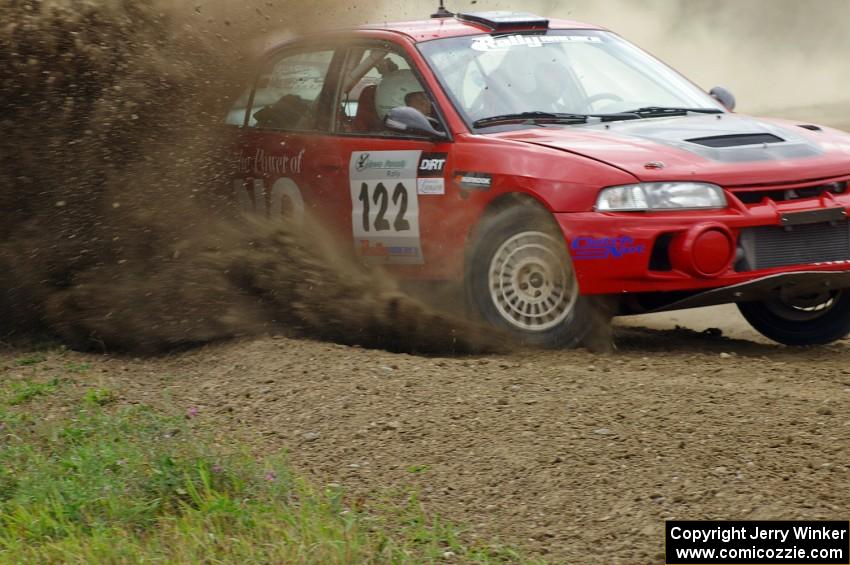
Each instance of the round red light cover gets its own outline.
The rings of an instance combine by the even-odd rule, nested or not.
[[[710,229],[698,235],[694,241],[692,251],[694,266],[702,273],[706,275],[717,275],[726,268],[731,260],[734,251],[732,243],[726,233],[714,229]]]

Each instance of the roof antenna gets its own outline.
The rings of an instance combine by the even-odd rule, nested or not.
[[[454,14],[446,9],[444,5],[444,0],[440,0],[439,7],[437,11],[431,15],[431,18],[449,18],[454,16]]]

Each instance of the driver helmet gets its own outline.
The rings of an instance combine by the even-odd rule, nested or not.
[[[383,120],[391,109],[400,106],[406,106],[406,98],[409,94],[424,91],[422,85],[411,70],[400,70],[392,73],[383,78],[377,87],[375,99],[376,108],[379,119]]]

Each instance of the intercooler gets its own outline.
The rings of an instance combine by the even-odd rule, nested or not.
[[[850,223],[846,221],[785,226],[781,227],[768,226],[743,229],[740,236],[740,244],[744,254],[736,264],[737,272],[798,265],[850,260]]]

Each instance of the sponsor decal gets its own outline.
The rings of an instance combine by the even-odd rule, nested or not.
[[[297,184],[293,179],[286,177],[280,177],[272,184],[262,179],[235,179],[233,183],[235,198],[245,212],[252,213],[278,221],[287,221],[291,220],[297,223],[302,223],[304,215],[304,200]]]
[[[423,153],[419,160],[418,173],[418,178],[442,178],[444,174],[444,170],[447,159],[447,153]]]
[[[419,178],[417,181],[417,192],[421,195],[445,195],[445,182],[443,178]]]
[[[387,259],[396,258],[418,258],[420,253],[419,248],[414,246],[384,246],[384,244],[379,242],[375,243],[369,240],[360,240],[360,256],[366,258],[383,258]]]
[[[590,260],[621,259],[630,255],[640,255],[646,252],[646,246],[642,244],[636,244],[631,237],[622,235],[614,238],[598,238],[582,236],[574,239],[570,246],[575,260]]]
[[[358,158],[355,166],[357,171],[365,171],[370,155],[369,153],[362,153]]]
[[[456,184],[463,190],[479,190],[486,191],[490,189],[492,185],[493,176],[487,173],[473,172],[455,172],[453,177]]]
[[[603,43],[602,39],[596,36],[576,35],[515,35],[495,37],[489,35],[471,40],[471,49],[479,51],[491,51],[506,50],[514,48],[535,47],[541,47],[548,44],[579,43]]]
[[[297,175],[301,173],[306,150],[302,150],[296,154],[277,154],[271,155],[261,148],[257,148],[253,154],[246,154],[244,150],[240,153],[239,162],[239,169],[242,174],[273,175],[283,176],[292,174]]]
[[[396,178],[399,176],[398,171],[409,168],[409,158],[395,158],[391,155],[404,154],[408,154],[412,152],[391,152],[383,152],[355,154],[357,157],[353,167],[359,174],[368,171],[381,171],[385,172],[385,177]]]

